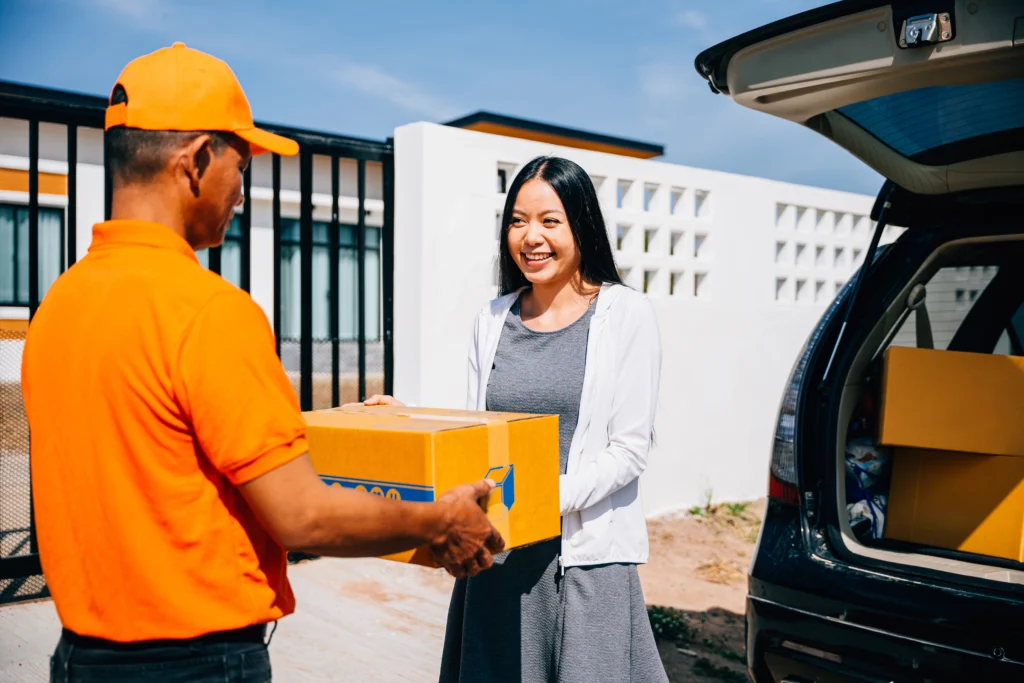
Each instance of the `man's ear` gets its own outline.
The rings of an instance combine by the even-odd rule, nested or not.
[[[199,196],[199,184],[202,177],[211,163],[213,153],[210,134],[201,134],[179,150],[177,164],[187,179],[191,190],[194,196]]]

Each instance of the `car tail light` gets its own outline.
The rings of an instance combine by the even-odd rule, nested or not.
[[[801,504],[795,443],[797,431],[797,414],[800,395],[810,357],[810,352],[822,337],[840,307],[847,299],[853,283],[852,277],[836,297],[822,316],[802,348],[787,380],[781,403],[773,441],[773,446],[770,470],[769,497],[776,500],[795,505]]]
[[[796,424],[796,417],[799,394],[807,362],[807,345],[805,345],[789,376],[781,403],[773,441],[773,447],[770,470],[769,497],[784,502],[796,505],[800,504],[795,448]]]

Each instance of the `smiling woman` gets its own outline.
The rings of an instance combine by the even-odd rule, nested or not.
[[[647,535],[638,479],[646,467],[652,439],[661,363],[660,336],[654,312],[645,296],[622,285],[592,180],[582,168],[567,159],[540,157],[527,164],[510,185],[502,221],[499,264],[502,296],[486,305],[479,316],[470,354],[468,409],[559,415],[561,537],[495,556],[492,569],[456,583],[450,606],[440,680],[445,683],[469,681],[623,681],[655,683],[666,681],[647,615],[636,565],[647,561]]]

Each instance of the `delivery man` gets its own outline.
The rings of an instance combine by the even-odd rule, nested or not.
[[[275,353],[273,334],[263,313],[248,295],[199,265],[194,250],[220,245],[241,193],[242,173],[254,153],[296,154],[297,143],[254,127],[249,103],[226,63],[178,43],[130,62],[114,86],[106,114],[107,164],[113,175],[112,220],[95,225],[89,254],[54,283],[30,326],[24,351],[22,383],[31,435],[35,514],[43,569],[64,629],[51,662],[51,681],[269,681],[271,663],[264,643],[266,624],[294,611],[295,601],[286,576],[286,549],[344,557],[375,556],[428,545],[440,563],[458,577],[488,568],[504,543],[478,505],[494,485],[485,481],[458,487],[431,504],[400,502],[321,484],[308,458],[304,422],[293,390]]]

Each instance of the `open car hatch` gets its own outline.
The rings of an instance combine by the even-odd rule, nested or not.
[[[833,140],[900,187],[915,194],[930,195],[1024,185],[1024,0],[928,0],[882,3],[875,0],[846,0],[815,9],[737,36],[700,53],[694,65],[714,89],[744,106],[802,124]]]

